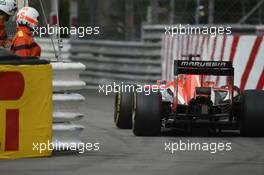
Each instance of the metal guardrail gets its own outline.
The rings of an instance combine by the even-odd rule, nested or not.
[[[57,61],[55,57],[55,53],[50,38],[35,38],[36,42],[40,45],[42,50],[41,56],[44,60],[45,59],[52,61]],[[69,39],[62,39],[62,42],[63,46],[61,56],[63,61],[69,61],[70,54],[70,50],[71,46],[69,43]],[[58,48],[58,45],[57,40],[54,40],[55,47]]]
[[[100,41],[74,40],[70,42],[71,44],[71,54],[70,58],[74,61],[81,62],[86,65],[86,71],[81,74],[81,76],[89,86],[95,86],[99,84],[111,84],[114,82],[118,83],[122,82],[137,83],[152,83],[159,79],[161,75],[161,66],[160,59],[161,53],[160,48],[160,44],[147,44],[140,42],[130,42],[108,41]]]
[[[63,40],[63,60],[70,60],[80,62],[86,65],[86,70],[81,74],[81,78],[89,85],[95,86],[99,84],[107,84],[115,82],[117,83],[121,82],[138,83],[150,83],[154,82],[161,77],[161,42],[162,36],[165,32],[165,25],[145,25],[142,29],[142,41],[140,42],[107,41],[99,40]],[[254,34],[263,32],[263,26],[239,25],[231,25],[233,34],[234,33]],[[42,57],[54,60],[54,53],[49,39],[37,39],[37,42],[41,42],[43,52]],[[204,28],[204,25],[199,26]],[[174,27],[178,25],[173,25]]]

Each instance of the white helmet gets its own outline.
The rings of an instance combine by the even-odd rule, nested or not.
[[[17,15],[16,20],[16,21],[18,25],[25,25],[32,29],[36,27],[37,27],[37,26],[39,22],[38,20],[39,14],[37,10],[31,7],[24,7],[20,10],[19,11]]]
[[[13,16],[17,10],[17,5],[16,0],[0,0],[0,10],[4,12],[8,15],[11,16]]]

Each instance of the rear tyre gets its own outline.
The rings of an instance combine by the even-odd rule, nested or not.
[[[242,93],[241,98],[241,109],[240,107],[241,114],[240,112],[241,118],[241,129],[240,131],[243,136],[250,137],[259,137],[264,136],[264,110],[263,106],[264,102],[264,91],[248,90],[247,90]]]
[[[138,93],[136,96],[135,105],[135,109],[133,115],[133,133],[137,136],[154,136],[159,135],[161,128],[161,123],[162,103],[161,94],[159,93],[152,93],[149,95],[144,94],[146,93]]]
[[[133,104],[134,94],[131,92],[124,92],[122,93],[118,93],[116,94],[115,105],[115,109],[114,120],[117,127],[121,129],[132,129],[132,120]]]

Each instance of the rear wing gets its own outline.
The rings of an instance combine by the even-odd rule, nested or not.
[[[234,69],[231,61],[203,61],[183,60],[175,60],[174,63],[174,75],[185,74],[205,75],[228,76],[234,76]]]

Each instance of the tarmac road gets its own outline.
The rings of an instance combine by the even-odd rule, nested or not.
[[[115,127],[113,123],[113,96],[105,96],[94,91],[87,91],[83,92],[88,101],[82,107],[86,112],[86,117],[81,123],[87,127],[81,135],[81,137],[84,142],[100,143],[100,151],[89,151],[82,154],[59,154],[49,158],[41,158],[0,161],[0,175],[82,175],[87,175],[101,174],[105,175],[128,174],[139,174],[164,175],[168,174],[179,175],[191,174],[200,175],[210,174],[221,175],[228,174],[232,175],[237,174],[241,175],[245,174],[260,175],[264,175],[264,138],[241,138],[235,133],[226,133],[221,135],[209,136],[202,136],[188,137],[181,135],[175,131],[168,131],[157,137],[135,137],[130,130],[120,130]],[[231,143],[231,151],[219,151],[213,154],[208,151],[175,151],[173,154],[165,150],[165,143],[180,143],[180,141],[194,143]]]

